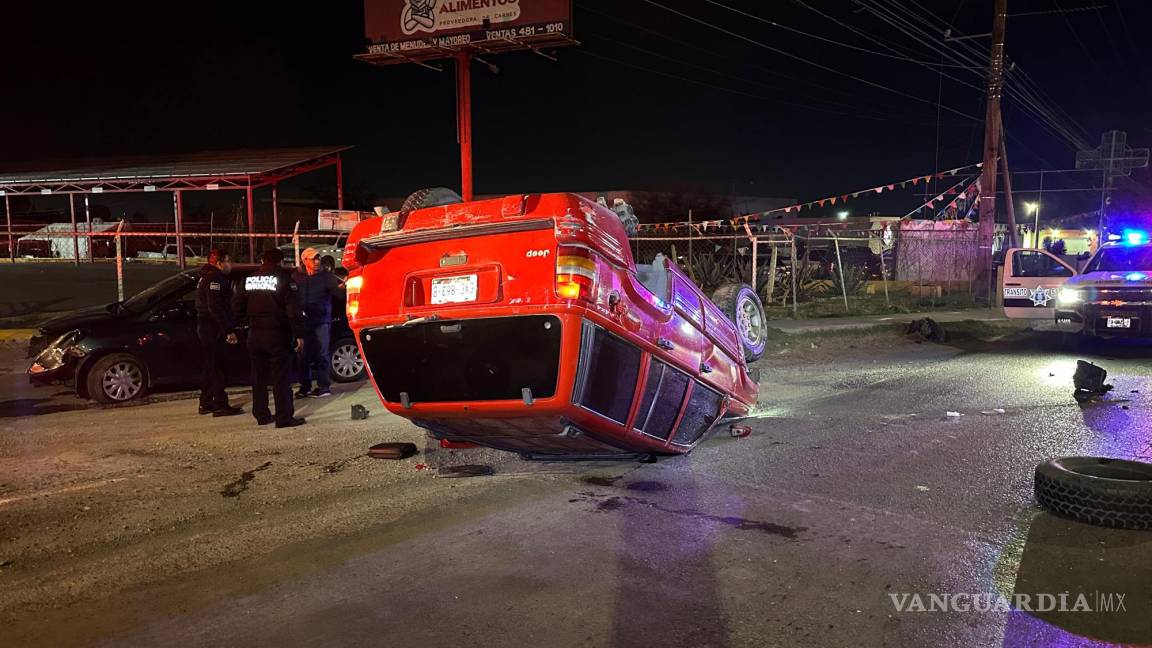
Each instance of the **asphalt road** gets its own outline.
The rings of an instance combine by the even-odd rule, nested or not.
[[[1032,504],[1032,469],[1051,456],[1085,454],[1152,460],[1152,348],[1112,347],[1071,355],[1040,334],[954,347],[906,342],[894,334],[858,333],[790,340],[762,361],[764,413],[747,440],[716,436],[689,456],[647,464],[534,464],[500,456],[494,478],[437,479],[420,467],[440,457],[388,462],[362,456],[369,444],[385,440],[422,440],[415,428],[383,412],[369,388],[344,388],[332,399],[301,404],[310,424],[286,432],[254,427],[249,416],[214,420],[193,415],[194,401],[176,400],[115,409],[90,409],[58,391],[24,388],[18,359],[8,353],[0,379],[0,645],[213,646],[1080,646],[1152,643],[1152,533],[1103,529],[1053,518]],[[1124,593],[1124,612],[900,612],[893,597],[950,593],[999,594]],[[1108,402],[1079,407],[1070,397],[1073,360],[1091,355],[1108,370],[1116,388]],[[367,421],[349,421],[349,406],[359,402],[373,410]]]

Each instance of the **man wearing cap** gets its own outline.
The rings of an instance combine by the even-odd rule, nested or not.
[[[294,427],[305,423],[304,418],[296,418],[289,376],[292,352],[302,350],[304,330],[297,301],[297,288],[289,272],[281,266],[284,254],[274,247],[263,252],[261,266],[238,286],[233,302],[237,318],[247,317],[250,325],[248,347],[252,368],[253,393],[252,413],[260,426],[274,422],[277,428]],[[274,416],[268,406],[268,386],[272,387],[276,409]]]
[[[333,303],[342,298],[342,281],[324,266],[317,250],[310,247],[301,252],[302,269],[293,274],[293,279],[298,287],[298,296],[304,324],[304,350],[299,359],[300,387],[296,397],[326,397],[331,395],[330,358],[330,327]],[[313,391],[313,378],[317,386]]]
[[[215,249],[210,252],[206,262],[200,270],[196,291],[197,331],[202,350],[203,370],[199,403],[199,415],[211,414],[215,417],[231,416],[242,413],[242,408],[230,406],[225,388],[226,378],[223,366],[228,346],[237,344],[236,325],[231,308],[232,288],[227,276],[232,266],[229,253],[222,249]]]

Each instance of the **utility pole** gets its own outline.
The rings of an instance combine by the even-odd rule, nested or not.
[[[1098,234],[1103,241],[1108,227],[1106,216],[1109,200],[1116,178],[1130,176],[1133,169],[1149,167],[1149,148],[1134,149],[1127,147],[1127,133],[1115,130],[1104,133],[1099,148],[1078,151],[1076,158],[1076,169],[1101,169],[1102,178],[1098,228]]]
[[[977,295],[985,297],[992,301],[993,257],[993,244],[995,229],[997,178],[997,163],[1000,150],[1001,128],[1000,103],[1003,90],[1004,54],[1007,7],[1007,0],[995,0],[991,50],[988,77],[983,164],[980,193],[977,260],[979,269],[977,275]]]

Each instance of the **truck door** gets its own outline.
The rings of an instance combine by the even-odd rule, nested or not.
[[[1005,315],[1010,318],[1054,319],[1058,291],[1067,279],[1075,275],[1076,271],[1062,260],[1044,250],[1013,248],[1006,253],[1002,285],[1002,294]]]

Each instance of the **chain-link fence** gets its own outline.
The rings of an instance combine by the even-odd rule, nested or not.
[[[976,230],[964,224],[922,224],[918,222],[877,222],[868,226],[838,225],[781,226],[761,231],[660,235],[647,234],[631,239],[633,254],[637,263],[651,263],[658,253],[675,260],[708,294],[727,282],[742,282],[755,286],[771,316],[816,317],[826,315],[865,314],[975,305],[974,279],[977,273]]]
[[[179,231],[163,223],[124,222],[95,220],[91,223],[77,223],[75,227],[67,223],[13,225],[8,231],[0,236],[0,257],[7,261],[68,261],[76,264],[114,259],[119,256],[131,262],[170,262],[183,266],[200,263],[211,249],[227,250],[234,259],[254,262],[265,247],[281,247],[286,253],[286,258],[292,258],[293,242],[302,242],[301,248],[323,246],[335,249],[342,248],[348,233],[325,231],[298,231],[274,233],[192,226]]]
[[[255,261],[266,248],[280,248],[287,263],[298,265],[300,251],[308,247],[316,248],[323,260],[328,255],[333,266],[338,272],[343,254],[343,242],[348,234],[330,232],[252,233],[233,231],[188,231],[174,232],[127,230],[127,223],[117,222],[108,228],[93,227],[92,231],[42,227],[17,238],[13,232],[14,245],[6,261],[22,264],[23,278],[30,271],[36,273],[38,283],[58,287],[70,281],[84,281],[86,285],[99,278],[106,278],[110,269],[115,269],[112,287],[119,302],[131,294],[126,288],[140,288],[142,280],[148,285],[180,269],[204,263],[210,249],[225,249],[236,262]],[[0,318],[31,314],[36,308],[43,310],[47,306],[31,294],[0,303]],[[113,293],[89,295],[95,304],[112,301]],[[51,302],[77,302],[73,296],[57,294]],[[157,242],[166,240],[179,242],[170,242],[157,248]],[[83,277],[73,274],[84,271]]]
[[[772,317],[813,317],[848,314],[865,314],[974,305],[978,261],[976,228],[965,221],[878,221],[866,226],[844,223],[745,228],[660,235],[646,233],[630,240],[636,264],[650,263],[659,255],[673,259],[708,295],[727,282],[743,282],[754,286]],[[227,248],[237,260],[254,260],[265,247],[278,246],[290,260],[304,247],[316,247],[339,263],[344,234],[330,232],[252,233],[237,231],[141,231],[127,224],[107,223],[88,231],[67,229],[14,232],[9,259],[41,260],[47,258],[75,263],[118,260],[118,265],[145,262],[153,263],[198,264],[210,248]]]

